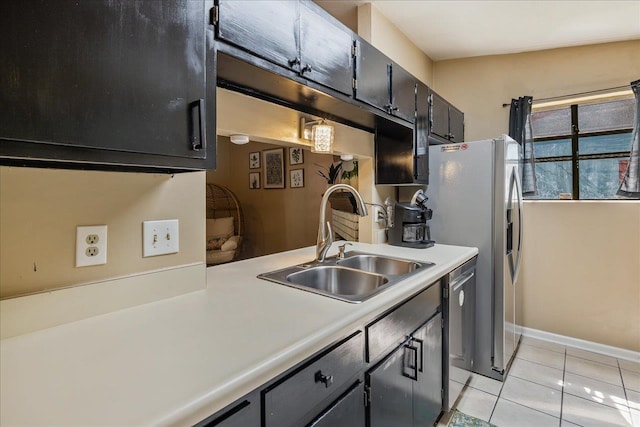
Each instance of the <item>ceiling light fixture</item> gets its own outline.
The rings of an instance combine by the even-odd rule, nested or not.
[[[249,142],[249,137],[248,135],[240,134],[232,134],[234,135],[230,135],[230,141],[235,144],[237,145],[241,145],[246,144]]]
[[[326,119],[308,121],[304,117],[300,119],[300,138],[312,141],[311,152],[329,154],[333,153],[334,127],[326,123]]]

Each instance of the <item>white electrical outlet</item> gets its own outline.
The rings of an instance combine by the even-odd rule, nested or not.
[[[76,267],[82,267],[106,264],[107,260],[107,225],[100,225],[96,226],[78,226],[76,236]]]
[[[143,257],[155,256],[175,253],[179,253],[179,222],[176,218],[175,220],[147,221],[143,221]]]

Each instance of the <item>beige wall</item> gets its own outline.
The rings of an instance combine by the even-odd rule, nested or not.
[[[97,281],[204,261],[204,192],[205,172],[199,172],[171,175],[0,167],[0,298]],[[178,219],[180,223],[180,253],[148,258],[142,258],[142,220]],[[76,226],[106,224],[108,228],[107,265],[75,268],[75,250]]]
[[[358,34],[374,46],[407,70],[424,83],[430,86],[433,82],[434,68],[434,64],[432,60],[414,44],[409,39],[404,33],[390,21],[371,3],[367,3],[358,6]]]
[[[640,351],[640,202],[615,202],[567,201],[539,202],[525,202],[524,212],[526,224],[523,252],[523,268],[521,274],[524,302],[523,314],[525,326],[550,332],[636,351]]]
[[[316,241],[319,219],[319,208],[321,197],[327,186],[326,181],[315,173],[319,168],[316,163],[329,167],[333,160],[333,156],[312,153],[308,150],[303,150],[304,163],[300,165],[288,165],[288,147],[284,147],[285,159],[285,189],[264,189],[264,165],[262,161],[260,169],[249,169],[249,154],[279,147],[274,145],[256,142],[251,142],[245,145],[233,145],[227,137],[218,137],[219,166],[217,170],[207,172],[207,182],[228,187],[238,198],[242,208],[244,220],[243,247],[240,258],[254,257],[314,245]],[[304,188],[290,188],[289,171],[293,169],[304,169]],[[260,172],[261,189],[249,189],[249,172]]]
[[[465,113],[465,139],[469,141],[493,137],[508,132],[508,122],[509,108],[503,108],[502,104],[520,96],[530,95],[537,99],[626,85],[640,77],[640,40],[541,51],[507,55],[498,55],[443,61],[435,63],[433,88]]]
[[[422,51],[397,27],[371,3],[367,3],[355,6],[352,2],[343,2],[332,0],[313,0],[319,5],[348,27],[426,84],[431,85],[433,81],[433,61]]]
[[[525,208],[526,228],[522,280],[524,299],[524,326],[633,350],[640,351],[640,206],[637,202],[625,203],[597,202],[527,202]],[[465,112],[465,137],[467,141],[494,137],[508,131],[509,109],[501,106],[517,96],[530,95],[537,99],[626,85],[640,76],[640,40],[516,54],[441,61],[435,64],[434,89]]]

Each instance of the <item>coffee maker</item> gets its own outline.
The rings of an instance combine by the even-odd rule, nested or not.
[[[389,244],[399,246],[417,248],[427,248],[433,246],[436,242],[430,239],[430,230],[427,221],[432,218],[432,210],[426,207],[426,202],[427,198],[422,190],[418,190],[413,196],[410,203],[404,203],[396,202],[394,206],[393,221],[389,229],[388,240]]]

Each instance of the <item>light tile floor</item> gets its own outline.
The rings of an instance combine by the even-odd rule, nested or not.
[[[475,374],[461,395],[455,409],[500,427],[543,427],[547,426],[564,427],[594,427],[609,426],[640,427],[640,363],[625,360],[527,337],[523,338],[505,383]],[[437,426],[445,426],[449,418],[445,415]]]

